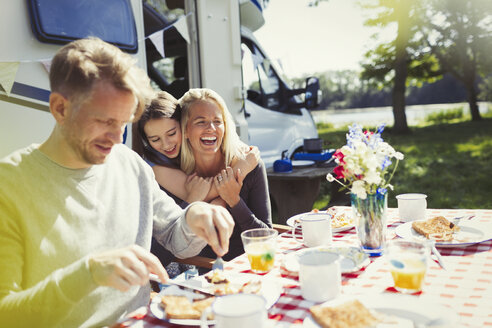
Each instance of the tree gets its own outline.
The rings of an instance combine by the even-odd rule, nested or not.
[[[405,113],[405,95],[407,79],[409,73],[410,55],[408,49],[417,31],[417,21],[420,17],[418,13],[420,1],[414,0],[375,0],[369,3],[367,1],[359,3],[365,9],[374,10],[378,11],[375,18],[368,19],[365,23],[366,26],[380,27],[385,28],[391,25],[397,24],[397,31],[396,38],[390,42],[377,45],[374,49],[367,52],[365,56],[367,61],[362,64],[363,70],[361,77],[364,79],[373,80],[382,85],[392,85],[392,101],[394,120],[394,131],[397,133],[408,133],[409,131]]]
[[[427,22],[424,29],[426,44],[429,48],[431,53],[436,56],[443,70],[450,73],[462,83],[465,87],[471,114],[472,120],[480,120],[481,118],[477,103],[478,92],[476,82],[479,75],[485,76],[492,71],[492,1],[488,0],[434,0],[429,2],[426,10]]]

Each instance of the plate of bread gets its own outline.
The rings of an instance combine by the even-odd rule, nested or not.
[[[303,323],[303,328],[315,328],[324,327],[336,328],[340,327],[363,328],[367,328],[372,327],[377,328],[396,327],[403,328],[407,327],[412,328],[421,325],[427,327],[451,327],[455,325],[458,318],[455,312],[450,308],[407,295],[379,294],[381,295],[363,295],[355,296],[343,295],[333,300],[321,304],[315,305],[310,308],[310,314],[305,319]]]
[[[490,233],[479,224],[472,222],[464,222],[457,225],[451,221],[442,216],[438,216],[425,220],[421,220],[404,223],[395,229],[395,233],[400,237],[407,239],[430,240],[434,240],[436,245],[442,247],[459,247],[466,246],[482,242],[488,240],[492,237]]]
[[[354,228],[354,221],[352,217],[346,213],[338,213],[328,208],[327,212],[333,215],[331,221],[332,233],[336,233],[348,230]],[[294,228],[296,223],[300,223],[300,218],[305,215],[309,213],[318,213],[320,210],[312,210],[314,211],[298,214],[286,220],[286,224]],[[298,225],[298,228],[301,228],[301,225]]]
[[[158,294],[153,297],[150,306],[150,310],[156,318],[178,325],[184,325],[195,326],[200,325],[200,319],[203,312],[206,308],[210,307],[216,297],[224,295],[240,293],[253,293],[261,295],[265,298],[267,309],[277,302],[282,290],[280,285],[271,279],[256,275],[244,273],[225,273],[221,270],[215,270],[204,275],[187,280],[179,283],[190,287],[185,290],[174,285],[165,288]],[[212,295],[190,291],[197,287],[200,291],[206,291]],[[207,317],[207,325],[214,324],[213,317]]]

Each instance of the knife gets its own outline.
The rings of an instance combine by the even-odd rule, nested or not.
[[[436,256],[438,263],[442,269],[447,270],[444,263],[443,259],[441,255],[435,246],[435,241],[432,240],[430,243],[432,253]]]
[[[165,285],[175,285],[184,290],[192,292],[198,292],[207,296],[215,296],[214,294],[210,292],[210,290],[198,287],[193,286],[176,281],[172,279],[167,280],[165,283],[162,283],[160,279],[156,274],[150,272],[149,276],[149,280],[152,280]]]

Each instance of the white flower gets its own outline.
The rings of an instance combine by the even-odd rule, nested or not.
[[[356,195],[357,195],[358,198],[362,199],[366,199],[367,196],[366,191],[364,185],[364,181],[360,180],[355,180],[352,185],[351,192]]]
[[[404,155],[400,152],[396,152],[394,155],[394,157],[398,160],[402,160],[404,159]]]
[[[380,173],[375,170],[369,170],[365,175],[363,179],[366,183],[370,185],[373,184],[378,185],[380,184],[382,179],[381,178]]]
[[[328,173],[326,177],[326,178],[328,182],[332,182],[336,180],[335,179],[331,173]]]

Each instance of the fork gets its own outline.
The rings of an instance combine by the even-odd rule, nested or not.
[[[213,264],[212,269],[213,270],[223,270],[224,268],[224,262],[223,260],[219,255]]]

